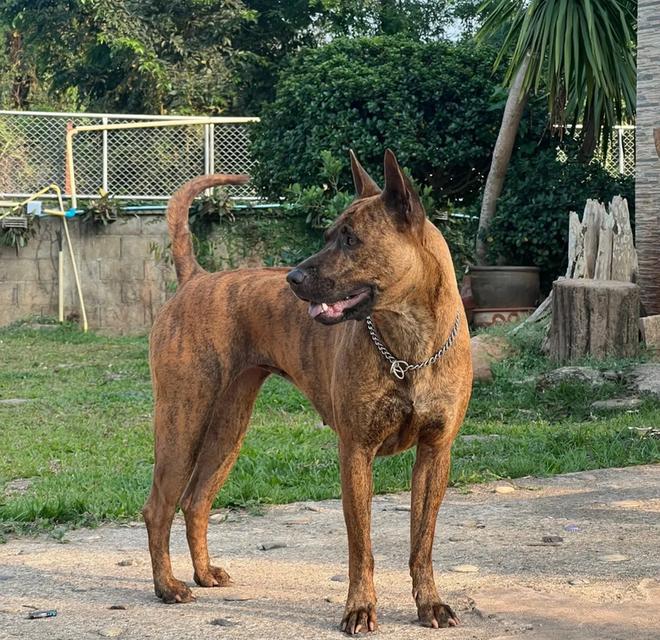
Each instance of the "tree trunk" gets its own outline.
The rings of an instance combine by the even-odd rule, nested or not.
[[[486,264],[487,258],[487,245],[485,237],[496,210],[497,201],[502,191],[513,148],[528,96],[523,90],[523,81],[530,62],[530,55],[528,54],[518,70],[510,88],[501,125],[493,154],[491,165],[484,190],[476,243],[476,254],[477,264],[482,265]]]
[[[553,309],[549,340],[550,358],[556,361],[563,362],[590,356],[599,359],[610,357],[631,357],[636,354],[639,342],[639,311],[640,307],[639,288],[634,283],[584,279],[559,279],[553,283]]]
[[[28,69],[25,64],[22,37],[18,31],[12,30],[7,34],[8,44],[9,62],[13,75],[11,87],[11,93],[12,107],[19,110],[28,108],[30,94],[32,87],[33,81]]]

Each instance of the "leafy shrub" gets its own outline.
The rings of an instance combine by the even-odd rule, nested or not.
[[[82,221],[105,227],[110,224],[125,216],[125,214],[120,203],[109,193],[102,189],[100,189],[100,199],[89,201],[84,208],[80,217]]]
[[[634,181],[632,177],[614,176],[594,161],[586,165],[576,160],[574,145],[567,141],[565,151],[569,159],[563,162],[557,159],[556,145],[550,144],[531,154],[519,153],[509,168],[503,192],[498,201],[496,214],[493,219],[487,238],[491,264],[533,265],[541,268],[543,281],[546,286],[566,269],[569,211],[577,211],[581,218],[587,198],[609,202],[614,195],[626,196],[634,222]]]
[[[216,271],[244,266],[258,256],[266,266],[293,266],[319,249],[322,243],[321,231],[312,228],[298,212],[289,208],[238,208],[223,188],[216,188],[211,195],[205,195],[194,200],[189,212],[189,222],[195,255],[200,265],[208,271]],[[164,245],[151,242],[150,251],[157,261],[172,264],[171,243]]]
[[[286,192],[287,202],[286,206],[291,213],[299,215],[305,219],[306,224],[315,229],[325,229],[333,222],[354,199],[354,194],[339,189],[340,176],[342,169],[342,162],[336,158],[328,150],[323,150],[320,155],[321,159],[320,177],[322,182],[321,186],[316,185],[307,187],[303,187],[300,183],[295,183],[287,187]]]
[[[292,59],[279,76],[276,99],[264,109],[261,122],[253,133],[253,154],[258,163],[254,178],[264,194],[273,197],[282,196],[290,184],[295,182],[303,188],[317,187],[323,182],[319,160],[322,150],[341,160],[338,189],[349,188],[350,172],[347,151],[351,147],[376,180],[381,180],[383,150],[389,146],[418,181],[432,187],[435,198],[443,201],[475,198],[487,172],[506,94],[497,90],[497,78],[492,75],[493,49],[469,43],[416,42],[398,37],[339,39],[321,48],[304,50]]]

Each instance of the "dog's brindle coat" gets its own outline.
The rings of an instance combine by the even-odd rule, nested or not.
[[[357,197],[326,233],[326,246],[287,275],[287,269],[247,269],[218,273],[205,273],[194,260],[186,216],[193,196],[212,185],[244,183],[248,176],[211,175],[192,180],[174,195],[167,210],[173,257],[179,282],[178,292],[161,310],[151,333],[150,356],[155,402],[155,464],[152,490],[144,509],[156,594],[167,603],[193,601],[191,590],[173,576],[169,554],[170,527],[178,503],[183,510],[196,583],[203,587],[225,586],[231,581],[224,569],[210,565],[207,543],[207,526],[211,504],[237,458],[258,391],[269,374],[278,373],[289,379],[309,398],[323,419],[338,435],[343,507],[349,542],[349,590],[341,628],[351,634],[377,628],[370,533],[373,458],[417,447],[412,480],[410,574],[420,622],[431,627],[454,626],[458,621],[451,608],[440,600],[433,577],[432,552],[437,513],[448,481],[451,445],[463,420],[471,391],[472,373],[468,330],[447,245],[438,230],[427,220],[421,202],[402,173],[392,152],[385,152],[385,186],[382,192],[351,154]],[[402,382],[391,375],[388,364],[370,339],[364,319],[370,314],[381,337],[395,356],[416,364],[433,354],[448,338],[458,312],[461,326],[452,347],[435,365],[407,373]]]

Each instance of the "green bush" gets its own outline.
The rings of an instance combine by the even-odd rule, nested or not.
[[[339,188],[352,190],[347,152],[351,147],[377,181],[381,182],[383,152],[388,146],[394,150],[402,166],[407,167],[418,182],[432,187],[435,199],[443,202],[475,199],[483,182],[499,127],[505,96],[498,88],[491,69],[495,54],[490,48],[469,43],[417,42],[397,37],[339,39],[321,48],[304,50],[292,59],[278,79],[276,99],[264,109],[261,122],[253,133],[253,154],[258,163],[254,178],[264,194],[271,197],[283,196],[291,183],[298,183],[302,188],[317,187],[323,184],[321,154],[323,150],[341,161]]]
[[[558,160],[556,142],[538,148],[531,154],[519,153],[509,168],[503,192],[498,201],[497,210],[487,236],[490,262],[494,264],[531,265],[540,267],[546,288],[553,279],[565,272],[567,259],[568,217],[570,211],[577,211],[581,218],[587,198],[609,202],[614,195],[621,195],[627,198],[632,220],[634,221],[634,181],[632,177],[614,176],[594,161],[586,165],[576,160],[574,145],[567,142],[564,149],[569,158],[563,162]]]

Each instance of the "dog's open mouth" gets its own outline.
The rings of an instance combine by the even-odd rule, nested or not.
[[[311,318],[319,320],[334,321],[341,319],[348,310],[353,308],[370,297],[371,292],[369,288],[365,287],[351,293],[341,299],[334,302],[318,302],[310,301],[308,312]]]

